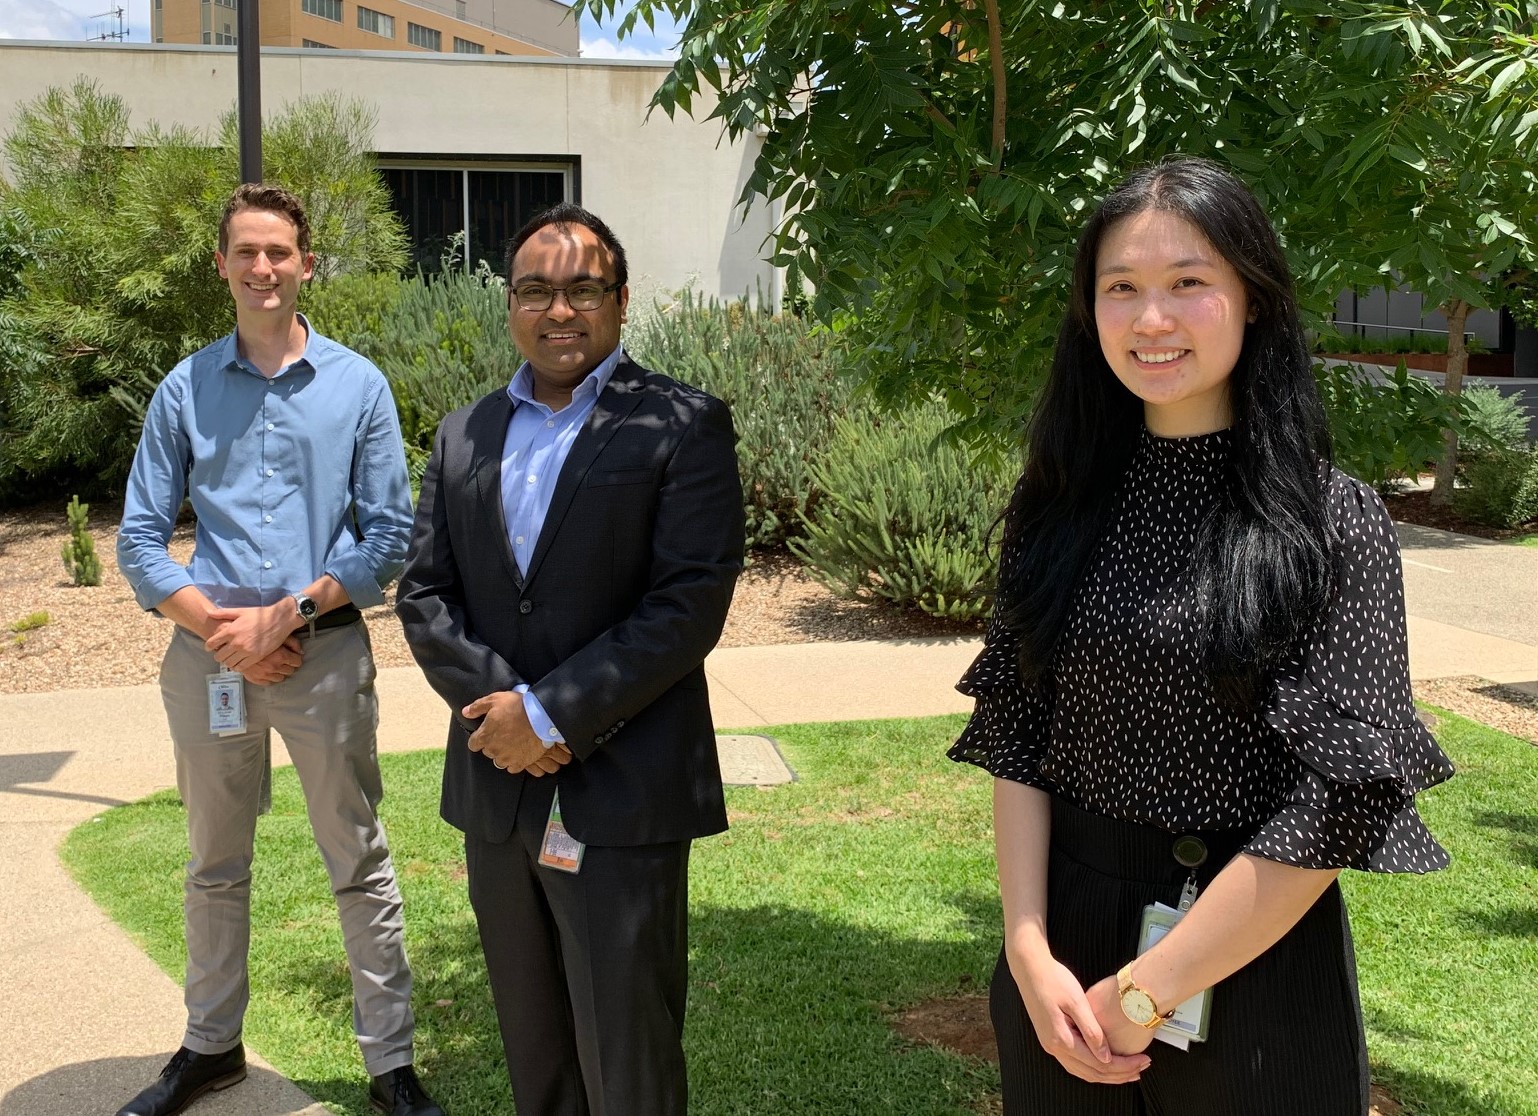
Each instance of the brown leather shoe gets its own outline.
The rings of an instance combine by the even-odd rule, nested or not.
[[[159,1079],[118,1111],[117,1116],[177,1116],[207,1092],[225,1089],[242,1081],[248,1074],[243,1046],[238,1045],[229,1051],[210,1055],[200,1054],[185,1047],[179,1048],[161,1072]]]

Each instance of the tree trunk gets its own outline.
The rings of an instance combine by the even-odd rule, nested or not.
[[[1441,307],[1448,324],[1447,346],[1448,358],[1444,389],[1449,396],[1457,396],[1461,393],[1462,381],[1468,366],[1468,351],[1463,330],[1472,307],[1464,300],[1452,298]],[[1443,433],[1443,452],[1437,468],[1431,499],[1434,504],[1445,505],[1450,503],[1453,494],[1458,452],[1458,433],[1456,427],[1450,426]]]

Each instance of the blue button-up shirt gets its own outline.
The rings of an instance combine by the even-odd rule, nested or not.
[[[619,346],[576,387],[567,406],[556,412],[534,398],[534,382],[526,361],[514,375],[507,390],[514,407],[505,436],[501,472],[501,497],[509,541],[520,571],[526,574],[548,511],[559,474],[577,438],[624,354]],[[524,707],[533,729],[547,746],[565,739],[526,684],[514,688],[524,695]]]
[[[374,365],[358,354],[314,332],[300,316],[309,336],[302,356],[269,378],[238,355],[234,333],[181,361],[164,379],[151,398],[128,483],[117,547],[119,564],[142,608],[152,609],[181,588],[195,585],[219,608],[267,605],[310,585],[321,573],[331,574],[360,608],[384,602],[383,588],[400,573],[413,520],[400,429],[388,383]],[[170,558],[166,546],[184,496],[189,497],[197,517],[194,555],[185,568]]]

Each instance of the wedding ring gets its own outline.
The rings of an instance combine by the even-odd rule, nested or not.
[[[500,763],[499,761],[493,760],[493,763],[496,768],[500,770],[507,770],[506,766]]]

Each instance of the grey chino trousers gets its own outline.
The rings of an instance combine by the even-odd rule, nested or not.
[[[368,1073],[376,1076],[413,1063],[412,978],[403,945],[402,905],[384,831],[375,811],[383,793],[375,746],[377,713],[372,652],[365,625],[358,623],[301,637],[305,661],[292,677],[272,686],[245,685],[247,732],[223,738],[209,733],[207,676],[222,669],[196,636],[178,627],[162,663],[161,688],[175,750],[178,787],[187,812],[191,857],[186,866],[185,901],[187,1030],[182,1044],[199,1053],[218,1054],[238,1045],[249,994],[247,963],[250,935],[250,892],[254,834],[271,730],[281,733],[302,784],[311,828],[327,869],[337,903],[354,993],[354,1026]]]

